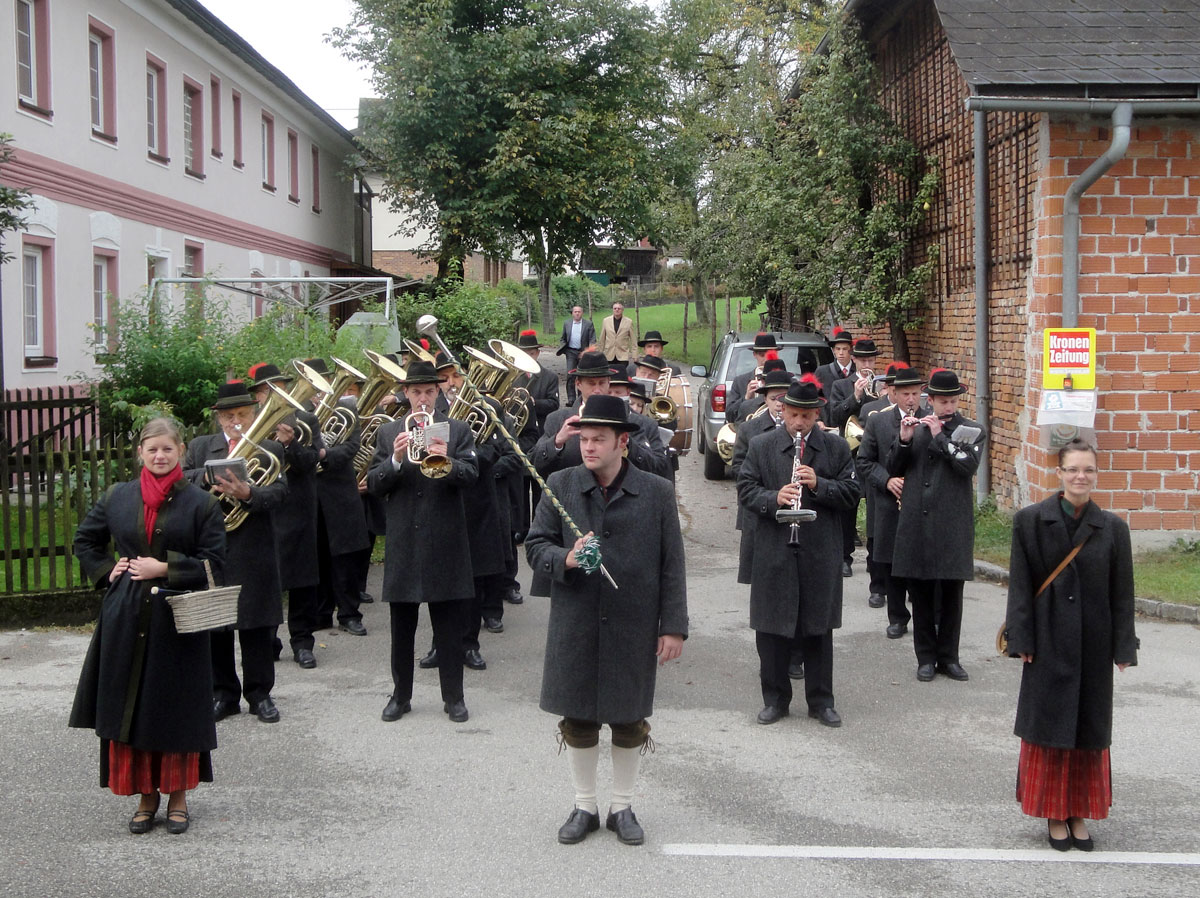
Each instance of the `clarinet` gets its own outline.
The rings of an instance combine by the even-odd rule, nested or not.
[[[798,548],[800,544],[800,524],[810,522],[816,519],[816,514],[815,510],[802,507],[802,496],[803,488],[802,485],[795,498],[788,508],[781,508],[776,511],[776,523],[786,523],[790,525],[789,533],[788,546],[794,549]],[[801,444],[803,437],[798,430],[794,438],[794,450],[795,454],[790,483],[799,485],[802,465]]]

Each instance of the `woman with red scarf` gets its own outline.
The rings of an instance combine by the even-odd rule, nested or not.
[[[74,552],[91,583],[107,590],[77,689],[69,725],[94,729],[101,740],[100,783],[119,795],[141,795],[139,804],[129,824],[130,833],[141,834],[152,829],[163,793],[168,795],[166,829],[175,834],[188,829],[187,791],[212,778],[210,751],[216,747],[209,634],[177,634],[171,609],[163,597],[150,594],[154,586],[175,590],[203,589],[208,583],[203,563],[208,560],[219,583],[225,550],[224,518],[215,497],[182,478],[183,445],[175,422],[158,417],[144,427],[137,450],[142,467],[140,480],[115,484],[90,511],[75,534]]]

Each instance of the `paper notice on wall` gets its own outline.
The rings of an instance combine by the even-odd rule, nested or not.
[[[1076,438],[1083,439],[1094,444],[1095,438],[1095,417],[1098,397],[1094,390],[1047,390],[1042,393],[1041,404],[1037,413],[1037,423],[1039,430],[1039,444],[1042,448],[1057,449]]]

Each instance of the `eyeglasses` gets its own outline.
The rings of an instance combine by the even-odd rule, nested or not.
[[[1099,470],[1094,467],[1081,468],[1075,467],[1070,467],[1066,468],[1058,468],[1062,473],[1068,476],[1073,477],[1083,474],[1089,477],[1097,476]]]

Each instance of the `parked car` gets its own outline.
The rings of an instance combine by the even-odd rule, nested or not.
[[[717,436],[726,419],[725,415],[727,392],[736,375],[753,370],[755,363],[752,348],[756,332],[729,332],[721,340],[709,366],[693,366],[691,376],[704,379],[698,385],[696,402],[697,436],[694,441],[704,459],[704,474],[707,479],[718,480],[726,476],[728,466],[718,453],[716,446]],[[779,346],[779,354],[791,372],[799,373],[798,351],[803,348],[813,353],[819,366],[833,360],[832,351],[824,337],[816,332],[774,332]]]

